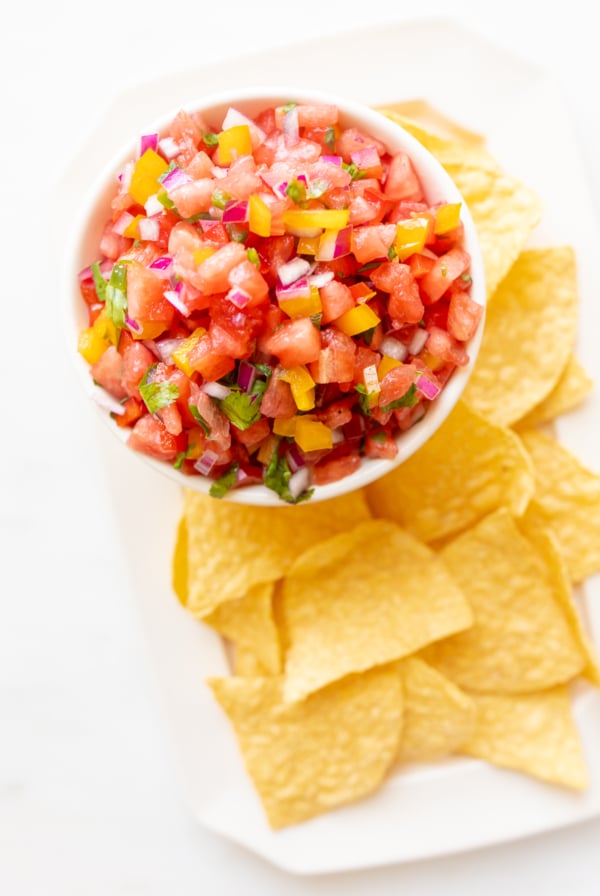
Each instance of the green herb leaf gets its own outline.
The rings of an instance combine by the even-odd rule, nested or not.
[[[302,493],[296,498],[293,497],[289,490],[288,484],[292,474],[285,457],[279,457],[278,447],[277,446],[272,455],[269,463],[265,471],[265,477],[264,482],[265,486],[278,494],[280,498],[290,504],[294,504],[309,500],[315,489],[309,489]]]
[[[204,143],[208,146],[214,146],[218,145],[218,135],[212,132],[205,132],[202,138]]]
[[[189,410],[197,424],[201,427],[207,437],[210,437],[211,430],[205,419],[203,418],[195,404],[190,403],[188,406]]]
[[[343,162],[342,167],[348,172],[353,180],[358,180],[362,179],[366,176],[366,172],[360,170],[353,162],[349,164]]]
[[[235,224],[231,224],[227,226],[228,233],[231,239],[236,242],[243,243],[248,239],[248,230],[245,229]]]
[[[373,269],[380,266],[381,261],[373,261],[367,263],[359,268],[356,273],[364,273]]]
[[[320,312],[310,316],[310,319],[312,323],[317,329],[321,329],[322,317],[322,312]]]
[[[179,167],[174,161],[171,161],[167,169],[160,174],[157,180],[162,184],[172,171]]]
[[[163,189],[156,194],[158,200],[164,208],[168,210],[174,208],[174,203]]]
[[[384,413],[397,409],[405,407],[412,407],[418,402],[418,396],[416,386],[414,382],[403,395],[384,406],[380,406],[380,411]]]
[[[441,276],[445,278],[446,276],[447,278],[448,269],[446,264],[442,264],[441,269]]]
[[[256,370],[268,379],[272,376],[273,370],[269,365],[259,364],[261,363],[255,363],[254,366]]]
[[[472,283],[472,277],[470,273],[462,273],[460,277],[461,281],[465,283],[465,284],[469,284]]]
[[[226,398],[220,402],[220,407],[234,426],[242,430],[246,430],[260,418],[260,408],[263,395],[267,387],[267,383],[262,380],[256,380],[250,393],[243,391],[238,387],[234,387]]]
[[[286,113],[290,111],[296,107],[298,105],[294,102],[290,102],[282,107],[282,112]]]
[[[256,249],[252,247],[247,249],[247,255],[248,259],[256,268],[260,270],[261,264],[260,258]]]
[[[285,192],[292,200],[296,204],[300,204],[306,200],[307,192],[304,182],[294,179],[288,185]]]
[[[387,440],[387,436],[384,430],[381,430],[370,433],[369,436],[372,440],[379,444],[384,444]]]
[[[227,204],[232,198],[229,194],[217,188],[213,193],[211,199],[212,205],[219,209],[223,210]]]
[[[127,277],[127,270],[126,266],[123,262],[119,262],[114,265],[111,276],[106,288],[105,296],[106,310],[108,318],[113,322],[117,328],[123,328],[125,325],[125,313],[127,309],[127,295],[126,291]]]
[[[336,136],[335,129],[332,125],[326,129],[324,141],[328,148],[332,150],[334,149],[336,142]]]
[[[392,261],[399,256],[396,248],[394,244],[392,244],[389,249],[387,254],[388,260]]]
[[[319,198],[327,192],[330,186],[326,180],[315,180],[309,184],[306,194],[306,199],[312,199]]]
[[[173,464],[173,468],[177,470],[181,470],[184,462],[186,458],[186,452],[179,452],[177,455],[175,460]]]
[[[176,384],[167,382],[147,382],[140,384],[139,389],[142,398],[149,412],[153,414],[165,407],[173,403],[179,396],[179,389]]]
[[[97,297],[99,302],[105,302],[106,300],[107,282],[101,274],[99,263],[95,262],[91,266],[92,275]]]
[[[239,463],[235,462],[217,479],[212,484],[209,490],[209,494],[215,498],[222,498],[234,487],[237,482],[237,476],[239,468]]]
[[[355,390],[358,394],[360,410],[366,416],[371,416],[371,407],[369,394],[364,384],[360,383],[355,386]]]
[[[373,327],[367,330],[360,334],[367,345],[370,345],[375,331],[376,327]]]

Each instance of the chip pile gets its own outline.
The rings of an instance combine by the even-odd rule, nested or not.
[[[573,596],[573,586],[600,569],[600,479],[540,428],[585,399],[593,384],[574,355],[578,304],[574,253],[570,248],[524,249],[540,214],[536,195],[502,171],[477,137],[445,120],[444,136],[433,135],[405,114],[440,123],[440,115],[415,103],[384,112],[407,128],[445,165],[470,206],[481,240],[490,295],[484,339],[476,367],[463,398],[437,433],[408,461],[366,489],[323,503],[287,508],[257,508],[227,503],[187,491],[174,554],[174,588],[182,604],[230,644],[232,675],[207,682],[233,725],[243,759],[273,828],[296,824],[370,794],[407,763],[435,761],[454,754],[473,757],[568,788],[583,789],[587,783],[585,760],[571,712],[570,684],[580,678],[598,687],[600,673]]]

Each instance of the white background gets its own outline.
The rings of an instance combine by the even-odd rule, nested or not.
[[[86,405],[64,357],[49,247],[47,193],[71,154],[122,87],[204,62],[230,59],[237,54],[320,35],[415,16],[450,15],[504,47],[552,71],[568,102],[596,209],[600,209],[599,53],[591,3],[505,2],[488,7],[482,0],[408,4],[399,0],[304,2],[296,9],[282,2],[181,0],[177,3],[105,1],[101,4],[22,2],[3,15],[0,56],[3,108],[0,145],[2,262],[0,384],[0,892],[13,896],[127,896],[252,894],[285,896],[308,892],[325,896],[410,893],[563,894],[596,894],[600,859],[600,821],[518,843],[424,863],[325,878],[293,878],[199,828],[182,801],[126,576],[127,562],[111,529],[101,453],[113,448]],[[568,182],[569,171],[556,171],[556,178]],[[143,513],[154,512],[150,495]]]

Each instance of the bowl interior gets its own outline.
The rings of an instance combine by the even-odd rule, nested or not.
[[[213,95],[199,100],[193,109],[202,111],[209,125],[218,129],[230,105],[253,118],[264,108],[291,102],[329,103],[339,107],[342,125],[358,127],[385,143],[390,152],[407,151],[418,173],[428,202],[462,202],[461,217],[464,227],[464,244],[471,257],[472,299],[485,306],[486,298],[483,264],[476,233],[468,208],[451,179],[434,157],[415,139],[397,125],[369,108],[339,97],[291,88],[255,88]],[[78,272],[96,258],[102,230],[110,214],[110,203],[116,188],[116,178],[124,163],[135,155],[137,141],[133,140],[105,168],[82,202],[80,213],[74,224],[65,265],[62,291],[66,332],[70,353],[80,379],[89,395],[94,388],[87,363],[77,352],[77,335],[87,325],[86,310],[78,289]],[[326,500],[364,486],[394,469],[421,447],[442,424],[462,394],[474,365],[482,339],[483,318],[477,332],[467,346],[470,358],[469,365],[456,370],[439,396],[430,406],[424,418],[397,438],[398,454],[393,460],[363,458],[360,468],[354,473],[336,482],[316,487],[311,502]],[[212,481],[206,477],[185,475],[168,464],[139,454],[140,458],[156,470],[185,487],[207,494]],[[285,506],[276,494],[263,486],[255,485],[230,492],[226,499],[240,503],[267,506]],[[147,133],[164,131],[177,113],[177,108],[148,126]],[[124,444],[129,432],[117,426],[107,412],[98,407],[103,420]]]

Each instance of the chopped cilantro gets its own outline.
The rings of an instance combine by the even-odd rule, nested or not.
[[[392,244],[389,249],[387,254],[388,260],[392,261],[399,256],[396,248],[394,244]]]
[[[241,430],[246,430],[260,418],[260,407],[263,395],[267,387],[267,383],[263,380],[257,379],[250,392],[246,392],[237,387],[233,387],[229,395],[220,402],[220,407],[234,426]]]
[[[95,262],[91,266],[92,275],[97,297],[100,302],[105,302],[106,300],[107,283],[101,273],[99,263]]]
[[[423,329],[426,328],[426,324],[424,319],[423,319],[418,322],[418,326]]]
[[[127,309],[127,295],[126,291],[127,277],[127,271],[126,266],[123,262],[119,262],[114,265],[105,293],[106,312],[109,319],[114,323],[117,328],[123,328],[125,325],[125,313]]]
[[[381,262],[379,261],[373,261],[365,264],[359,268],[358,267],[357,273],[363,273],[371,270],[375,268],[380,266]]]
[[[165,179],[169,176],[172,171],[179,167],[174,161],[171,161],[167,169],[163,173],[159,175],[158,180],[161,183],[163,183]]]
[[[460,278],[463,283],[468,284],[472,283],[472,276],[468,273],[463,273]]]
[[[165,407],[173,403],[179,396],[179,389],[176,384],[167,382],[146,382],[140,384],[139,389],[142,398],[149,412],[153,414]]]
[[[204,143],[208,146],[214,146],[218,145],[218,135],[212,132],[205,132],[202,138]]]
[[[290,102],[282,107],[282,112],[287,113],[294,109],[297,105],[295,102]]]
[[[370,433],[370,438],[374,441],[379,444],[384,444],[388,438],[384,430],[380,430]]]
[[[170,209],[174,208],[174,203],[169,197],[166,192],[161,190],[157,194],[157,199],[165,209]]]
[[[358,180],[362,179],[366,176],[366,172],[361,170],[353,162],[349,164],[343,162],[342,167],[348,172],[353,180]]]
[[[362,413],[367,416],[370,416],[371,412],[370,396],[364,384],[360,383],[355,386],[355,390],[358,394],[360,408]]]
[[[184,462],[186,458],[186,452],[179,452],[177,455],[175,460],[173,464],[173,468],[177,470],[181,470]]]
[[[309,184],[306,194],[306,198],[311,199],[320,198],[323,194],[327,192],[330,187],[327,181],[318,179]]]
[[[370,345],[375,331],[376,327],[373,327],[360,334],[367,345]]]
[[[228,194],[222,190],[216,189],[213,193],[211,199],[212,205],[219,209],[223,210],[232,197]]]
[[[442,277],[446,277],[448,272],[447,266],[446,264],[442,264],[441,269],[441,275]]]
[[[279,456],[278,448],[276,448],[273,453],[266,469],[264,483],[266,487],[276,492],[280,498],[290,504],[294,504],[309,500],[315,489],[309,489],[303,492],[296,498],[293,497],[289,490],[288,484],[292,474],[286,459]]]
[[[248,260],[260,270],[261,264],[260,258],[256,249],[252,247],[247,249],[247,254]]]
[[[384,406],[380,406],[380,411],[384,413],[397,409],[405,407],[412,407],[417,403],[418,399],[416,385],[413,383],[403,395]]]
[[[324,141],[328,148],[332,150],[334,149],[336,142],[336,134],[335,129],[332,125],[326,129]]]
[[[306,185],[301,181],[294,179],[287,186],[285,191],[295,204],[300,204],[306,200],[307,196]]]
[[[209,494],[213,497],[218,498],[222,498],[234,487],[237,482],[237,476],[239,468],[239,463],[235,462],[217,479],[212,484],[209,490]]]
[[[312,323],[317,329],[321,329],[322,316],[322,312],[320,312],[310,316],[310,319]]]
[[[249,235],[247,230],[235,224],[232,224],[227,226],[228,233],[231,239],[236,242],[243,243],[247,240]]]
[[[208,424],[202,416],[194,404],[190,403],[188,406],[191,413],[193,417],[196,422],[202,429],[207,437],[210,437],[211,430]]]

